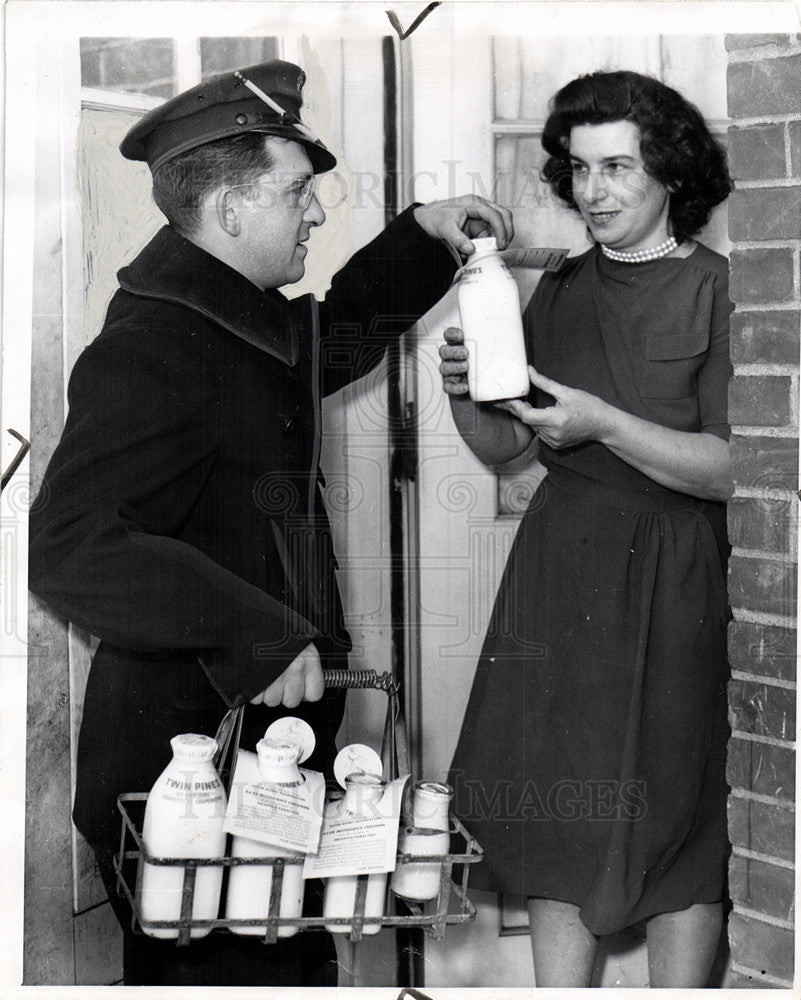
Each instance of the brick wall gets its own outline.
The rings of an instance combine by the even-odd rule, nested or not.
[[[731,665],[730,710],[733,731],[729,749],[728,778],[730,785],[729,828],[733,849],[730,866],[732,986],[792,986],[793,974],[794,868],[795,708],[799,355],[801,317],[801,36],[795,35],[727,35],[730,169],[737,188],[730,198],[731,294],[736,310],[732,318],[732,359],[736,370],[729,395],[735,492],[729,511],[729,532],[732,545],[729,585],[734,618],[729,631]]]

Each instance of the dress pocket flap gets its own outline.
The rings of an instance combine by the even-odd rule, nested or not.
[[[708,349],[709,341],[709,327],[686,330],[680,333],[650,334],[646,341],[646,359],[653,361],[667,361],[691,358],[703,353]]]

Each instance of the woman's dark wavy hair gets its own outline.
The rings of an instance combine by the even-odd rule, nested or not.
[[[641,152],[645,170],[671,192],[669,214],[673,233],[680,242],[698,232],[707,222],[713,208],[727,197],[732,187],[728,173],[725,152],[711,134],[700,112],[676,91],[653,78],[631,71],[595,72],[578,78],[558,91],[552,99],[541,142],[549,156],[541,176],[570,208],[577,209],[572,192],[572,175],[569,156],[569,137],[573,126],[627,120],[637,124],[641,134]]]

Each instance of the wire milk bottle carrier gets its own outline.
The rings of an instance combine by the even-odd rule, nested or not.
[[[225,851],[207,851],[204,856],[176,856],[178,851],[162,852],[157,837],[152,848],[143,834],[143,820],[149,797],[148,792],[131,792],[120,795],[121,830],[119,852],[113,857],[119,891],[131,905],[133,929],[171,938],[180,947],[195,937],[213,932],[256,934],[268,945],[283,937],[314,927],[342,928],[352,943],[360,940],[365,932],[374,934],[385,927],[420,926],[434,939],[442,938],[448,925],[470,922],[477,913],[466,894],[470,865],[482,859],[482,849],[457,818],[449,814],[450,789],[435,782],[418,782],[415,790],[406,783],[396,864],[381,916],[373,905],[366,911],[370,875],[356,875],[353,890],[348,896],[347,912],[309,916],[299,913],[297,887],[305,856],[260,845],[250,855],[241,837],[234,846],[229,838]],[[381,752],[384,782],[409,774],[404,721],[399,708],[397,683],[388,672],[333,670],[325,672],[327,688],[371,688],[384,691],[388,700]],[[218,745],[211,770],[230,786],[242,730],[243,706],[227,712],[213,741],[206,737],[193,737]],[[145,871],[151,881],[163,874],[174,891],[171,911],[143,914],[142,903]],[[257,905],[240,906],[237,899],[242,882],[238,869],[248,865],[265,898]],[[204,910],[197,907],[198,886],[221,883],[219,903],[207,903],[204,889]],[[233,881],[233,908],[226,899]],[[270,758],[279,752],[272,747],[266,756]],[[454,866],[460,871],[454,881]]]

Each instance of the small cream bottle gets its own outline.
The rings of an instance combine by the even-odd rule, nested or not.
[[[231,865],[227,890],[226,907],[226,918],[230,920],[254,920],[268,917],[274,875],[279,865]],[[304,780],[297,766],[302,749],[300,743],[265,737],[256,745],[260,780],[280,786],[293,786]],[[304,892],[303,865],[299,863],[282,864],[283,872],[278,917],[294,919],[302,915]],[[234,835],[230,854],[235,858],[303,858],[301,853],[272,846],[243,836]],[[234,933],[245,935],[266,935],[267,925],[254,925],[230,926]],[[298,927],[286,923],[277,927],[277,937],[290,937],[297,933]]]
[[[449,809],[453,794],[450,786],[436,782],[422,781],[415,784],[412,811],[413,826],[401,830],[399,841],[399,853],[417,856],[442,856],[448,853],[450,844],[449,821]],[[424,901],[436,898],[440,890],[442,867],[441,862],[415,862],[399,862],[392,877],[391,888],[397,896],[416,901]]]
[[[226,803],[225,791],[212,761],[218,745],[211,737],[194,734],[181,734],[171,740],[173,758],[155,783],[148,797],[141,836],[146,850],[152,858],[178,858],[221,859],[224,855],[226,837],[223,826]],[[151,921],[178,921],[181,914],[185,866],[143,863],[137,899],[143,931],[150,936],[165,939],[178,937],[179,929],[151,927]],[[217,919],[223,872],[223,865],[198,865],[196,870],[191,917],[194,921]],[[203,937],[210,932],[210,926],[191,929],[191,938]]]
[[[373,804],[379,801],[384,792],[384,784],[379,777],[370,774],[356,773],[345,778],[345,795],[338,805],[342,812],[360,816],[370,816]],[[342,875],[326,878],[325,885],[323,912],[325,918],[353,917],[359,880],[365,876]],[[383,917],[385,910],[387,876],[385,872],[366,875],[366,895],[364,909],[364,917]],[[351,933],[353,924],[326,924],[326,929],[332,933]],[[376,935],[381,928],[381,923],[363,923],[362,935]]]
[[[478,403],[526,396],[530,386],[518,288],[515,279],[499,254],[495,237],[472,239],[475,249],[460,271],[457,295],[461,327],[468,352],[468,385],[470,398]]]

